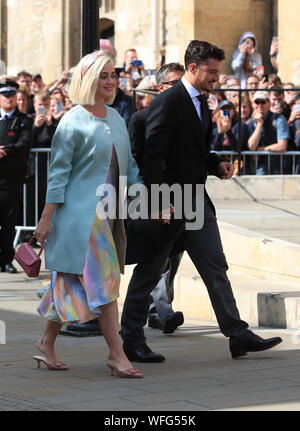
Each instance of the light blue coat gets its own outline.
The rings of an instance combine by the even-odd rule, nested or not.
[[[46,200],[47,203],[57,203],[52,220],[52,229],[45,246],[45,263],[47,269],[67,273],[82,274],[83,270],[88,242],[99,198],[96,194],[98,186],[105,183],[109,169],[112,152],[112,145],[115,146],[118,162],[120,176],[127,176],[127,185],[143,182],[138,174],[138,168],[131,154],[129,137],[124,120],[114,109],[106,106],[107,115],[104,120],[91,115],[82,105],[77,105],[65,114],[61,120],[52,141],[50,169]]]

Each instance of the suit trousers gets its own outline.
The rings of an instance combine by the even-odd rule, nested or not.
[[[14,257],[15,251],[13,247],[13,243],[15,234],[15,227],[18,217],[19,207],[19,203],[22,187],[22,182],[14,179],[4,178],[0,178],[0,249],[0,265],[3,266],[9,263],[11,263]]]
[[[241,320],[231,286],[226,274],[228,268],[222,245],[216,218],[206,198],[204,209],[204,224],[201,230],[184,230],[179,237],[207,288],[210,298],[221,332],[226,336],[242,337],[249,332],[247,323]],[[129,284],[121,320],[121,335],[125,345],[133,347],[146,342],[143,328],[146,324],[151,291],[160,279],[163,266],[172,248],[173,243],[167,245],[149,261],[136,264]]]
[[[173,255],[168,258],[164,266],[162,275],[158,283],[151,293],[152,302],[151,302],[149,310],[149,315],[155,316],[159,319],[161,324],[168,317],[174,313],[172,306],[172,302],[174,298],[174,280],[179,266],[182,258],[183,253],[179,253]]]

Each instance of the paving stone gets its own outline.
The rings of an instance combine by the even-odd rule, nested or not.
[[[66,407],[62,408],[59,406],[52,405],[48,403],[42,402],[37,401],[30,398],[18,395],[19,396],[5,393],[0,393],[0,411],[61,411],[72,410]]]

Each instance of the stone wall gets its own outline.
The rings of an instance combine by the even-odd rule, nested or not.
[[[225,49],[227,58],[224,65],[224,73],[232,73],[231,64],[231,57],[241,35],[245,31],[250,30],[257,36],[259,51],[262,55],[267,69],[271,68],[268,55],[271,39],[271,24],[272,20],[271,11],[271,0],[160,0],[160,20],[159,25],[161,50],[166,54],[166,62],[177,61],[183,62],[183,58],[186,47],[190,40],[194,39],[207,40]],[[116,0],[115,11],[108,14],[101,10],[101,17],[106,17],[115,21],[115,44],[117,51],[117,65],[122,66],[124,51],[130,47],[135,47],[138,51],[139,56],[144,62],[147,68],[153,68],[151,41],[151,0],[136,1],[130,0]]]
[[[300,38],[300,2],[293,0],[278,0],[278,8],[279,52],[279,74],[283,82],[292,82],[300,88],[300,46],[299,42]]]
[[[248,30],[254,33],[257,39],[258,45],[258,50],[262,55],[266,69],[270,69],[271,66],[268,54],[272,37],[271,32],[271,24],[272,20],[271,16],[270,1],[260,0],[196,0],[195,18],[196,22],[195,27],[195,38],[201,40],[206,40],[224,49],[226,56],[223,68],[224,73],[233,73],[231,67],[232,54],[236,48],[240,38],[243,33]]]
[[[7,50],[6,61],[8,66],[7,73],[13,75],[17,74],[20,70],[24,69],[32,73],[41,73],[46,83],[58,78],[63,70],[68,68],[77,63],[80,57],[81,25],[81,15],[80,0],[27,0],[23,1],[15,0],[7,0]]]

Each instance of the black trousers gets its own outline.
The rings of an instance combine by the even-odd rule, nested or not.
[[[228,268],[222,245],[218,227],[213,211],[206,201],[204,216],[204,224],[201,230],[185,230],[180,235],[180,239],[184,244],[185,248],[198,271],[208,290],[210,298],[220,329],[224,335],[228,337],[232,336],[239,337],[249,332],[247,323],[241,320],[231,286],[226,274]],[[125,344],[129,346],[135,346],[145,342],[145,337],[143,328],[146,324],[151,292],[159,280],[163,266],[174,244],[169,244],[150,261],[137,264],[129,284],[121,320],[121,335]]]
[[[15,251],[13,247],[13,243],[15,234],[15,226],[17,222],[20,209],[19,205],[22,188],[22,182],[15,179],[0,178],[0,253],[0,266],[4,266],[6,264],[11,263],[14,257]]]

